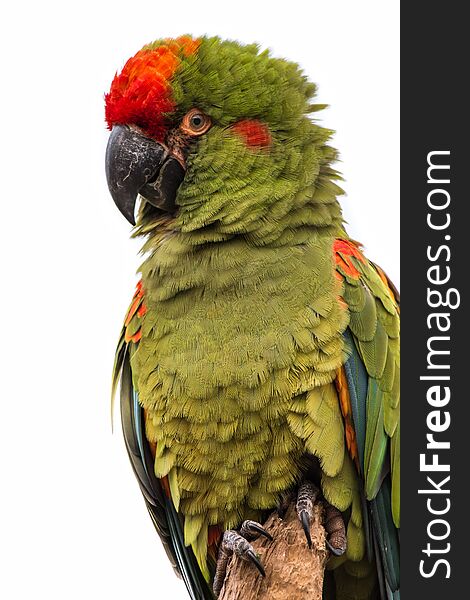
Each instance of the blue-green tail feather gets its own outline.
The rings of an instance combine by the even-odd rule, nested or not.
[[[400,590],[399,541],[398,532],[393,522],[391,506],[391,486],[390,475],[384,470],[384,477],[376,496],[373,500],[367,501],[363,494],[363,512],[367,553],[369,560],[374,556],[377,566],[377,571],[382,600],[400,600]],[[355,429],[361,468],[364,474],[364,463],[366,436],[366,415],[367,397],[369,386],[369,378],[350,332],[346,330],[345,335],[346,342],[349,352],[349,357],[345,364],[345,370],[351,402],[353,419]]]

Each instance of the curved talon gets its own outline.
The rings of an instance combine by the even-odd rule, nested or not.
[[[265,570],[256,553],[253,547],[246,538],[247,535],[253,535],[257,538],[257,533],[264,535],[272,540],[272,536],[263,528],[258,523],[251,521],[245,521],[242,525],[240,533],[234,530],[225,530],[220,544],[213,584],[213,590],[216,597],[218,597],[223,586],[226,574],[229,558],[234,554],[245,561],[253,563],[261,575],[265,577]]]
[[[302,510],[299,515],[299,518],[301,522],[303,530],[304,531],[307,542],[308,548],[311,549],[312,547],[312,543],[310,529],[310,519],[308,514],[306,510]]]
[[[336,548],[332,546],[328,540],[326,540],[325,543],[327,547],[334,556],[341,556],[345,553],[346,549],[347,548]]]
[[[297,496],[296,509],[297,513],[306,537],[308,548],[312,549],[312,542],[310,530],[310,525],[313,515],[314,506],[319,492],[318,488],[310,481],[304,481],[299,488]]]
[[[262,563],[261,563],[253,550],[248,550],[244,556],[243,558],[248,557],[250,561],[254,564],[262,576],[265,577],[265,571],[263,566]]]
[[[256,539],[260,535],[265,536],[268,540],[273,541],[273,538],[271,534],[257,522],[250,520],[245,520],[240,528],[240,534],[246,539],[250,541]]]

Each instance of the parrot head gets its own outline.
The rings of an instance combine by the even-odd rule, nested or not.
[[[106,174],[110,192],[118,208],[131,224],[136,224],[135,209],[137,197],[141,198],[136,225],[144,226],[154,222],[170,221],[173,229],[185,232],[205,232],[205,239],[220,240],[240,233],[257,241],[268,239],[287,215],[302,221],[302,210],[313,196],[325,172],[330,182],[335,173],[329,165],[337,153],[326,144],[332,132],[319,126],[307,115],[323,106],[311,103],[316,86],[309,82],[296,64],[271,57],[267,51],[260,52],[256,45],[246,45],[214,38],[182,36],[176,39],[159,40],[146,46],[126,62],[121,72],[115,76],[105,100],[106,121],[111,132],[106,153]],[[339,217],[333,214],[326,218],[330,223]]]

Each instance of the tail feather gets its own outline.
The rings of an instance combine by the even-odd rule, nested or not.
[[[378,553],[375,560],[381,561],[383,569],[386,583],[392,594],[396,593],[399,589],[399,545],[398,534],[393,521],[391,509],[391,492],[390,477],[388,476],[384,481],[375,499],[370,502],[374,532],[378,548]]]

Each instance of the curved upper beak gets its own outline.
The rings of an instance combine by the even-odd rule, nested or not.
[[[166,212],[171,213],[176,209],[175,200],[177,190],[184,178],[185,171],[177,159],[171,155],[166,147],[136,130],[124,125],[114,125],[108,141],[105,164],[108,187],[114,201],[121,212],[131,224],[135,225],[134,213],[137,196],[141,195],[154,206]]]

